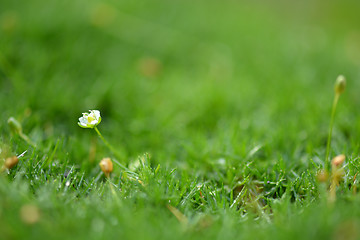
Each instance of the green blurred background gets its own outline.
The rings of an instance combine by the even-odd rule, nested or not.
[[[246,157],[250,150],[257,146],[263,147],[258,159],[270,161],[281,157],[289,163],[324,154],[325,144],[333,93],[333,83],[340,73],[347,77],[349,87],[340,101],[334,135],[334,152],[357,150],[360,128],[359,117],[360,39],[360,2],[355,0],[337,1],[213,1],[171,1],[159,0],[119,1],[71,0],[55,1],[33,0],[29,1],[0,0],[0,81],[1,133],[5,142],[10,138],[6,120],[12,115],[22,122],[25,132],[46,149],[59,137],[72,162],[81,162],[91,157],[91,147],[97,139],[93,131],[80,129],[76,123],[82,112],[92,109],[100,109],[103,119],[99,129],[124,155],[123,161],[127,162],[144,152],[152,154],[155,162],[175,162],[186,169],[213,163],[224,157],[230,165]],[[100,144],[96,158],[106,154],[107,150]]]

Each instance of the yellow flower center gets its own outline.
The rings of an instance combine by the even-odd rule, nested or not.
[[[91,116],[88,116],[88,122],[93,122],[91,121],[95,120],[95,118]]]

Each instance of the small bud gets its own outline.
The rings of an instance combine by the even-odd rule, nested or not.
[[[100,161],[99,165],[101,169],[107,177],[108,177],[111,172],[113,171],[113,164],[110,158],[105,158]]]
[[[17,134],[23,133],[22,132],[22,127],[21,125],[15,118],[11,117],[8,120],[8,124],[12,133]]]
[[[339,155],[334,158],[333,159],[331,163],[333,166],[337,167],[341,165],[345,160],[346,156],[345,158],[345,155],[341,154],[342,155]]]
[[[346,85],[346,80],[344,76],[343,75],[339,75],[336,80],[335,87],[335,93],[338,94],[342,94],[340,93],[344,92]]]
[[[320,170],[322,171],[318,172],[317,176],[317,180],[320,182],[326,182],[328,180],[329,176],[328,172],[324,170]]]
[[[91,17],[90,22],[91,20],[91,23],[98,27],[105,27],[112,23],[116,18],[117,13],[113,6],[102,3],[103,4],[99,4],[94,7],[90,17]]]
[[[162,69],[162,65],[160,61],[158,59],[150,57],[145,57],[141,59],[140,58],[138,65],[139,72],[144,76],[150,78],[155,78],[160,75]]]
[[[186,226],[188,224],[188,220],[186,216],[180,211],[176,208],[170,205],[167,205],[167,207],[173,215],[177,218],[180,223]]]
[[[27,205],[23,205],[20,210],[20,217],[23,222],[30,225],[33,224],[37,223],[40,219],[40,211],[38,207],[32,204],[25,204]]]
[[[15,156],[11,157],[10,157],[6,159],[4,164],[5,168],[10,169],[12,168],[18,163],[19,159]]]

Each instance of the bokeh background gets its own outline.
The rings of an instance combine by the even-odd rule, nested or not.
[[[106,155],[107,151],[101,144],[97,144],[94,131],[80,129],[76,123],[82,112],[92,109],[100,109],[104,121],[98,126],[102,132],[123,154],[125,163],[148,151],[156,162],[175,163],[184,168],[206,171],[212,164],[222,163],[233,164],[246,157],[252,149],[261,148],[257,156],[258,161],[274,161],[280,157],[291,167],[294,162],[305,162],[311,157],[324,155],[334,82],[338,74],[344,74],[348,81],[348,89],[340,101],[334,133],[334,151],[348,151],[358,147],[359,132],[360,26],[360,2],[354,0],[332,1],[242,1],[188,0],[174,1],[158,0],[118,1],[72,0],[54,1],[34,0],[28,1],[0,0],[0,123],[3,142],[11,138],[6,121],[12,115],[23,124],[24,132],[46,149],[55,137],[60,139],[64,149],[69,152],[71,162],[78,163]]]

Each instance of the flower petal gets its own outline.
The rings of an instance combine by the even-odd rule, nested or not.
[[[84,125],[86,125],[88,123],[87,119],[86,119],[82,117],[80,119],[79,117],[79,122],[83,124]]]
[[[83,116],[79,118],[79,120],[78,125],[83,128],[93,128],[97,126],[101,121],[100,111],[98,110],[89,110],[89,113],[82,113]]]
[[[94,113],[96,119],[99,119],[100,117],[100,111],[98,110],[92,110],[92,113]]]
[[[83,123],[78,122],[78,125],[83,128],[89,128],[87,126],[82,124]]]

